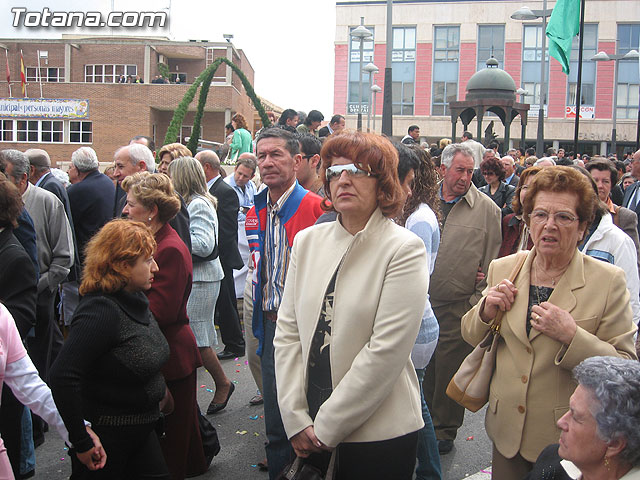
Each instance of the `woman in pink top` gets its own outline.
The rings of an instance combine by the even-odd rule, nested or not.
[[[49,388],[40,378],[22,343],[13,318],[4,305],[0,304],[0,389],[6,384],[21,403],[30,409],[58,431],[62,438],[68,443],[68,433],[58,412]],[[102,468],[106,460],[106,455],[97,437],[87,428],[94,441],[94,446],[88,468],[94,470]],[[4,443],[0,437],[0,479],[14,479],[12,470]]]

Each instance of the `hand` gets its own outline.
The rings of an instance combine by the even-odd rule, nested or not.
[[[290,441],[297,456],[304,458],[306,458],[312,453],[320,453],[324,450],[331,451],[332,449],[321,443],[315,435],[313,426],[309,426],[291,438]]]
[[[571,343],[577,331],[577,324],[571,315],[566,311],[548,302],[544,302],[539,305],[533,306],[531,312],[531,326],[535,329],[555,340],[567,345]]]
[[[93,471],[101,469],[105,466],[107,458],[106,454],[99,438],[89,426],[86,426],[87,432],[93,440],[94,446],[92,449],[82,453],[76,452],[77,457],[89,470]]]
[[[476,274],[475,285],[477,285],[484,280],[486,276],[483,272],[481,267],[479,266],[477,271]]]
[[[496,317],[498,311],[509,311],[511,308],[517,293],[517,288],[507,279],[505,279],[497,285],[489,289],[481,308],[480,315],[483,322],[488,323]]]

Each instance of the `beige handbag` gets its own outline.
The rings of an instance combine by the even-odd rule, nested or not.
[[[465,359],[447,386],[446,393],[449,397],[472,412],[476,412],[486,404],[488,400],[490,383],[495,367],[496,352],[500,336],[499,332],[504,312],[499,311],[495,318],[490,324],[490,328],[486,335],[481,341]],[[509,277],[509,281],[513,282],[517,276],[529,252],[523,251],[516,254],[516,263]]]

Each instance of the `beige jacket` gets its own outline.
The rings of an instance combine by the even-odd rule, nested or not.
[[[481,297],[481,293],[486,285],[486,280],[475,284],[476,275],[479,265],[486,276],[490,262],[497,257],[502,240],[501,229],[501,211],[489,197],[481,192],[472,184],[467,192],[454,206],[447,217],[443,231],[434,270],[431,276],[430,291],[430,299],[433,307],[437,307],[450,303],[467,301],[474,306]]]
[[[617,267],[576,252],[567,270],[558,283],[549,299],[551,303],[569,312],[578,325],[575,337],[568,347],[534,329],[526,336],[526,316],[528,307],[531,265],[535,254],[535,247],[529,254],[514,283],[518,291],[511,309],[503,317],[500,333],[502,337],[497,351],[496,368],[491,382],[489,404],[486,416],[487,433],[503,456],[510,458],[519,453],[527,460],[533,462],[547,445],[557,443],[560,433],[555,422],[568,410],[570,397],[576,385],[572,378],[572,369],[583,360],[591,356],[606,355],[636,359],[633,340],[636,327],[633,322],[624,272]],[[480,302],[462,318],[461,330],[463,338],[472,345],[479,343],[489,328],[479,317]],[[509,276],[513,268],[516,254],[493,261],[489,267],[488,284],[493,286]]]
[[[274,345],[278,401],[284,426],[289,438],[312,424],[320,441],[333,447],[342,442],[362,442],[386,440],[416,431],[423,426],[418,382],[410,357],[426,303],[429,277],[424,244],[416,235],[395,224],[376,210],[363,230],[354,235],[347,232],[338,221],[314,226],[299,232],[294,241],[282,302],[279,310]],[[310,347],[327,287],[342,260],[336,280],[331,332],[330,357],[333,392],[320,409],[314,423],[310,418],[306,399],[307,367]]]

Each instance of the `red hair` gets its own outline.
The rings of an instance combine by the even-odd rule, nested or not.
[[[130,279],[130,269],[141,256],[147,258],[153,255],[157,244],[150,229],[142,223],[124,219],[117,219],[109,222],[90,240],[85,250],[86,254],[82,280],[79,290],[80,295],[96,292],[113,293],[125,288]]]
[[[344,131],[332,135],[325,141],[320,153],[322,160],[321,178],[327,198],[323,199],[322,206],[324,210],[334,210],[330,203],[330,187],[329,182],[326,178],[326,170],[331,164],[332,160],[341,157],[349,159],[359,168],[371,173],[377,180],[377,203],[384,216],[391,218],[395,216],[403,207],[402,189],[397,172],[399,160],[397,150],[387,138],[376,134],[353,131]]]

